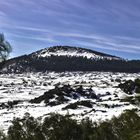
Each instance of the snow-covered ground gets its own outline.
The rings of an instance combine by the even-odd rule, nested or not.
[[[53,112],[64,114],[68,113],[73,115],[73,118],[80,119],[87,117],[89,117],[94,121],[102,121],[107,119],[111,119],[114,116],[120,115],[125,109],[139,108],[126,102],[122,102],[119,100],[129,95],[126,94],[117,87],[119,83],[126,80],[140,78],[140,74],[113,73],[107,72],[65,72],[61,73],[49,72],[47,73],[37,73],[15,74],[6,74],[0,75],[0,129],[6,130],[11,125],[11,121],[15,117],[22,117],[28,111],[32,116],[37,117],[44,118],[48,113]],[[44,92],[48,91],[55,88],[57,86],[69,85],[74,88],[82,85],[84,89],[90,88],[94,91],[97,96],[100,96],[100,101],[93,99],[88,99],[94,103],[92,108],[81,106],[74,110],[75,109],[62,110],[65,106],[71,103],[82,100],[87,100],[86,98],[82,97],[77,100],[71,99],[69,102],[51,107],[52,106],[45,106],[44,101],[39,104],[33,104],[29,103],[30,100],[40,96],[44,94]],[[8,104],[9,101],[16,101],[18,100],[17,104],[11,107],[5,107],[4,105]]]

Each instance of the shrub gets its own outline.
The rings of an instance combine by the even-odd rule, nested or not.
[[[1,131],[0,132],[0,140],[6,140],[6,138],[5,134]]]
[[[35,118],[31,117],[28,113],[22,118],[24,119],[15,118],[12,122],[12,126],[9,127],[8,134],[8,140],[45,140],[45,138],[42,132],[41,126],[38,121]]]
[[[76,121],[71,119],[66,115],[67,116],[63,116],[58,114],[51,114],[51,116],[46,118],[45,119],[42,127],[43,131],[47,138],[47,140],[81,140],[81,136],[82,130],[81,131],[80,125],[78,125]]]
[[[43,122],[42,123],[40,122],[36,119],[27,114],[21,119],[17,118],[14,119],[11,126],[9,127],[8,134],[5,138],[5,136],[1,131],[0,134],[0,140],[140,140],[140,118],[135,111],[137,110],[128,110],[130,111],[126,111],[121,115],[117,118],[115,116],[112,120],[108,121],[102,122],[98,125],[87,118],[78,123],[76,120],[71,119],[69,115],[61,116],[63,115],[55,114],[49,114],[49,116],[45,118]]]

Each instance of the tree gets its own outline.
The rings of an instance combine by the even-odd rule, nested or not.
[[[5,40],[4,34],[0,33],[0,60],[1,62],[6,60],[9,54],[12,50],[12,48],[10,44],[10,43]]]

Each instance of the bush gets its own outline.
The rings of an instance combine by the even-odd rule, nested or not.
[[[66,115],[67,116],[63,116],[58,114],[51,114],[51,116],[46,118],[45,118],[44,122],[42,126],[43,131],[47,138],[47,140],[81,140],[81,135],[82,131],[80,127],[80,125],[78,125],[76,121],[71,119]]]
[[[127,111],[124,113],[118,118],[116,118],[112,119],[112,125],[114,130],[114,134],[117,134],[118,139],[121,140],[132,140],[132,138],[137,137],[137,133],[138,135],[140,131],[140,118],[135,112],[135,110],[133,110],[129,111],[131,110]]]
[[[14,119],[11,126],[9,127],[8,134],[5,138],[5,136],[1,131],[0,134],[0,140],[140,140],[140,118],[135,111],[137,110],[130,110],[125,112],[117,118],[115,117],[111,120],[109,121],[101,122],[100,125],[92,122],[92,121],[87,118],[78,123],[76,120],[71,119],[69,115],[61,116],[63,115],[55,114],[49,114],[49,116],[45,118],[43,122],[42,123],[36,119],[27,114],[21,119],[17,118]]]
[[[42,128],[40,124],[36,119],[32,117],[27,113],[26,113],[24,117],[22,118],[24,119],[15,118],[12,123],[12,126],[9,127],[8,134],[8,140],[45,140],[45,137],[42,132]]]
[[[5,134],[1,131],[0,132],[0,140],[6,140]]]

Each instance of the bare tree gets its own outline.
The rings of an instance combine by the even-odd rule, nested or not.
[[[10,43],[6,41],[4,35],[5,34],[0,33],[0,60],[1,62],[6,60],[9,54],[12,50],[12,48],[10,44],[8,44]]]

